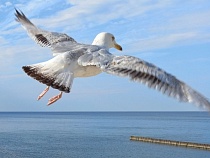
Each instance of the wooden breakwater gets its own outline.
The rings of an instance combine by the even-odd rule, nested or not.
[[[153,143],[161,144],[170,145],[184,147],[194,148],[206,150],[210,150],[210,144],[206,144],[196,143],[188,142],[176,141],[170,140],[158,139],[146,137],[135,136],[132,136],[131,135],[130,140],[135,141],[139,141]]]

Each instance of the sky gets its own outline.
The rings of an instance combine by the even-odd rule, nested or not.
[[[188,1],[178,0],[105,0],[90,1],[88,0],[50,0],[1,0],[0,7],[0,111],[109,111],[198,111],[203,110],[190,103],[182,103],[159,92],[149,88],[139,83],[132,82],[128,79],[110,75],[103,73],[97,76],[86,78],[75,78],[70,94],[64,94],[62,98],[50,106],[46,106],[49,98],[60,92],[51,88],[45,96],[38,102],[36,99],[46,86],[27,76],[22,70],[22,66],[46,61],[52,58],[52,54],[49,48],[42,48],[29,38],[24,29],[15,21],[14,8],[21,10],[31,21],[39,27],[45,30],[56,32],[66,33],[80,43],[91,44],[95,36],[101,32],[109,32],[114,34],[116,40],[123,48],[122,52],[115,49],[110,49],[110,52],[116,55],[129,55],[134,56],[151,63],[163,69],[189,85],[196,90],[208,98],[210,98],[210,11],[210,0],[192,0]]]

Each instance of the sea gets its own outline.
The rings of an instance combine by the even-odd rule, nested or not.
[[[0,112],[0,158],[210,158],[210,151],[190,148],[156,144],[130,140],[130,136],[137,136],[157,138],[181,141],[185,141],[210,144],[210,113],[206,112]]]

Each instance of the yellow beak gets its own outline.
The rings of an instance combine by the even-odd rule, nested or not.
[[[122,47],[116,43],[114,45],[115,48],[121,51],[122,51]]]

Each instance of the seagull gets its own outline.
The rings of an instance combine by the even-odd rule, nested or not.
[[[48,86],[43,92],[44,95],[48,91],[49,87],[60,90],[59,94],[49,99],[48,105],[50,105],[61,98],[63,92],[68,93],[70,92],[74,78],[95,76],[103,72],[122,77],[127,77],[132,81],[138,82],[163,93],[180,101],[192,103],[202,108],[210,110],[210,103],[208,99],[198,92],[174,76],[168,73],[162,69],[150,63],[133,56],[124,55],[120,56],[114,55],[109,52],[109,48],[115,48],[118,50],[122,51],[122,47],[117,43],[113,34],[105,32],[99,33],[95,38],[92,45],[84,44],[76,42],[72,37],[62,33],[51,32],[40,29],[33,24],[23,13],[16,10],[16,21],[22,24],[23,28],[27,31],[28,35],[37,43],[43,47],[49,47],[53,53],[53,58],[47,61],[35,64],[23,66],[23,69],[27,75]]]
[[[15,14],[16,16],[16,21],[17,21],[22,24],[23,28],[28,31],[27,32],[29,36],[30,37],[38,44],[43,47],[50,47],[55,43],[67,41],[69,42],[76,43],[76,41],[71,37],[65,34],[61,33],[51,32],[40,29],[33,24],[24,14],[25,13],[19,12],[17,9]],[[48,105],[52,104],[53,103],[62,97],[62,92],[63,94],[62,90],[59,94],[49,99]],[[37,100],[39,100],[46,94],[50,87],[51,86],[47,86],[47,88],[38,96]],[[122,50],[122,47],[116,43],[116,45],[115,43],[116,49]],[[101,43],[98,43],[97,39],[92,43],[96,45],[99,44]],[[58,54],[54,53],[53,52],[53,56],[55,56]],[[62,52],[58,52],[59,55]]]

